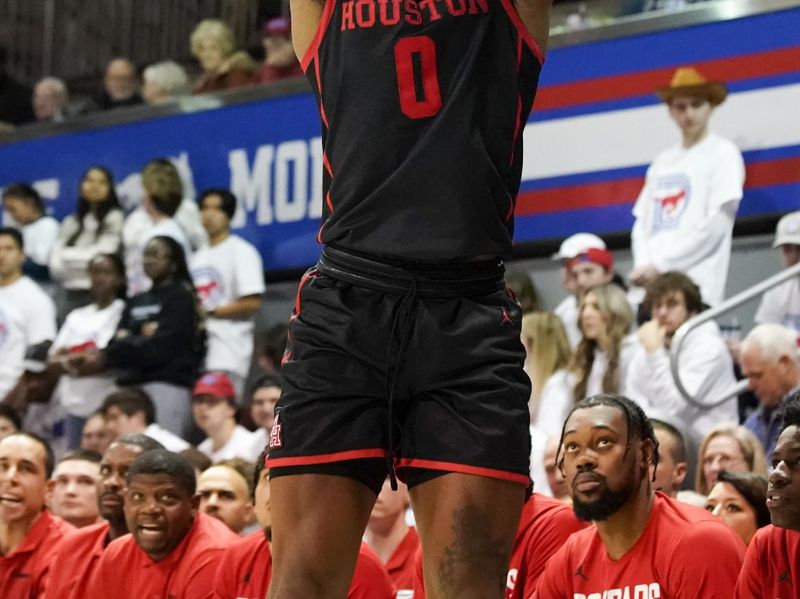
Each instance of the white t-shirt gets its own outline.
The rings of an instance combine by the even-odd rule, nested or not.
[[[724,298],[731,248],[732,232],[736,211],[741,198],[745,174],[743,158],[738,148],[732,142],[709,132],[703,140],[688,149],[679,144],[659,154],[647,172],[645,184],[632,211],[636,219],[632,232],[632,244],[634,267],[653,265],[659,272],[682,271],[700,286],[703,300],[710,305],[719,304]]]
[[[237,458],[241,458],[250,462],[254,462],[263,449],[263,445],[259,445],[260,440],[253,432],[249,431],[240,425],[236,425],[228,441],[223,447],[216,451],[213,450],[212,441],[209,437],[196,447],[211,459],[212,463],[216,463],[222,460]]]
[[[24,360],[26,349],[43,341],[54,339],[56,335],[55,308],[53,301],[37,284],[27,277],[23,276],[12,284],[0,287],[0,399],[4,398],[14,387],[24,371]]]
[[[47,266],[49,264],[50,254],[58,236],[60,224],[55,218],[48,216],[43,216],[33,222],[22,227],[22,231],[25,255],[31,260],[38,264]]]
[[[574,295],[569,295],[555,308],[554,312],[561,320],[565,330],[570,348],[574,351],[582,337],[578,324],[578,316],[579,308],[577,300]]]
[[[168,450],[176,453],[187,449],[192,446],[182,438],[154,423],[148,425],[143,434],[159,442]]]
[[[125,262],[128,281],[128,296],[133,296],[150,289],[152,283],[143,271],[143,251],[148,242],[156,236],[164,236],[169,237],[180,243],[183,248],[188,263],[191,257],[191,246],[183,229],[174,219],[168,218],[162,220],[146,229],[137,229],[136,233],[139,237],[134,237],[129,229],[127,219],[123,232],[123,238],[125,249]]]
[[[569,411],[574,404],[573,391],[575,381],[574,376],[565,369],[556,372],[548,378],[541,392],[538,415],[537,414],[536,426],[548,439],[560,437],[564,421]]]
[[[727,422],[738,423],[737,398],[733,397],[721,405],[709,410],[702,409],[689,404],[680,393],[674,383],[670,368],[670,360],[668,350],[662,347],[651,353],[647,353],[643,345],[637,343],[636,351],[628,372],[625,389],[625,394],[640,405],[648,416],[668,422],[683,432],[693,447],[697,448],[706,434],[716,425]],[[734,376],[732,359],[715,323],[709,322],[695,329],[685,340],[679,363],[679,371],[683,385],[693,397],[704,403],[711,403],[731,391],[737,383]]]
[[[755,316],[755,322],[760,324],[769,323],[780,324],[795,331],[800,335],[800,279],[794,278],[783,283],[769,290],[763,295]]]
[[[98,310],[97,305],[93,304],[73,310],[67,316],[50,349],[51,356],[59,350],[89,344],[98,349],[104,348],[114,335],[125,305],[121,299],[117,299],[104,309]],[[59,402],[68,414],[86,418],[101,406],[105,398],[116,389],[113,377],[106,375],[95,375],[82,377],[62,376],[58,392]]]
[[[191,274],[200,299],[207,312],[246,296],[263,294],[265,290],[261,257],[254,246],[236,235],[231,235],[221,243],[198,250],[191,258]],[[248,374],[253,348],[253,319],[235,320],[209,317],[206,322],[208,334],[208,346],[206,358],[206,371],[229,371],[244,377]]]

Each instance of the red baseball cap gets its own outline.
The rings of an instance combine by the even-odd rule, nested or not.
[[[234,387],[229,377],[223,373],[206,373],[196,382],[193,392],[193,397],[204,395],[209,395],[234,400],[236,396]]]
[[[609,272],[613,271],[614,261],[613,255],[608,249],[590,248],[567,262],[567,267],[571,270],[577,263],[590,262],[598,264],[604,267]]]

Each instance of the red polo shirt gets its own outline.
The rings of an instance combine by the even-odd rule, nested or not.
[[[219,562],[213,587],[215,599],[262,599],[266,596],[272,573],[271,554],[269,546],[263,531],[257,531],[234,543],[225,550]],[[363,542],[360,548],[355,571],[346,599],[394,599],[395,595],[394,585],[379,558]]]
[[[800,531],[791,530],[770,525],[758,531],[749,544],[744,563],[740,572],[735,591],[735,599],[766,599],[800,597]]]
[[[46,590],[46,597],[56,599],[80,599],[87,597],[86,592],[88,584],[101,556],[105,550],[107,536],[110,527],[108,521],[103,522],[76,530],[66,535],[62,540],[52,560]]]
[[[12,599],[30,599],[43,597],[52,557],[64,535],[74,529],[74,527],[45,510],[40,515],[20,545],[12,553],[0,557],[0,597]]]
[[[225,548],[239,538],[223,523],[200,512],[188,533],[176,548],[160,562],[154,562],[137,544],[130,533],[110,543],[102,555],[96,568],[86,596],[93,598],[105,597],[119,599],[162,599],[173,598],[210,599],[213,595],[213,580],[219,560]]]
[[[390,577],[394,583],[398,590],[413,590],[415,577],[415,556],[417,549],[420,545],[419,535],[414,527],[411,527],[386,564],[386,568]]]

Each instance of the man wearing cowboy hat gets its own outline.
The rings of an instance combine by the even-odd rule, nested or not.
[[[700,284],[703,301],[711,305],[719,304],[723,299],[730,255],[733,224],[742,193],[745,172],[741,152],[733,143],[709,131],[708,122],[713,109],[724,101],[727,91],[724,82],[708,81],[694,67],[677,68],[669,86],[655,91],[667,105],[670,115],[681,130],[682,142],[660,153],[648,169],[644,186],[633,209],[635,220],[632,232],[632,245],[634,268],[628,277],[635,286],[646,287],[660,272],[681,271]]]

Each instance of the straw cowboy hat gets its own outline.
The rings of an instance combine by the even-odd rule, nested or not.
[[[657,89],[656,93],[664,102],[668,103],[677,96],[698,96],[707,98],[713,107],[722,103],[727,95],[727,88],[723,82],[715,81],[708,82],[694,67],[683,67],[676,70],[669,86]]]

